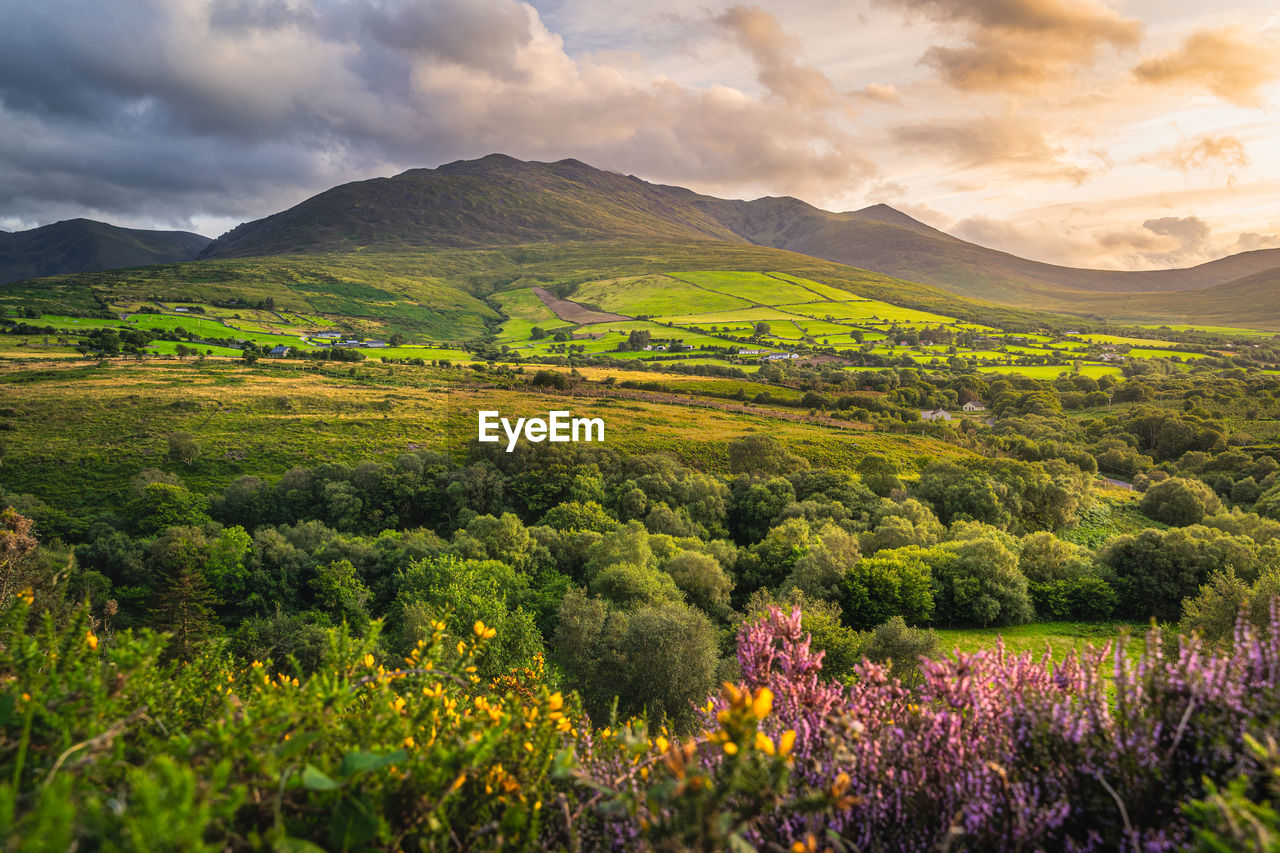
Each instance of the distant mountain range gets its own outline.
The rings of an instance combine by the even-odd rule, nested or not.
[[[658,244],[736,244],[782,249],[944,289],[958,295],[1023,308],[1061,311],[1141,321],[1186,320],[1232,324],[1250,320],[1256,311],[1280,323],[1280,249],[1246,252],[1190,268],[1139,272],[1079,269],[1034,261],[960,240],[884,204],[837,214],[789,197],[725,200],[598,169],[575,160],[541,163],[497,155],[337,186],[280,213],[240,225],[214,241],[189,233],[127,230],[88,220],[74,220],[15,234],[0,233],[0,282],[46,275],[188,260],[375,251],[415,252],[424,250],[601,241]]]
[[[594,168],[573,159],[550,163],[526,162],[497,154],[476,160],[451,163],[435,169],[414,169],[396,176],[346,184],[321,193],[286,211],[240,226],[207,246],[201,257],[220,258],[352,250],[410,250],[435,247],[472,247],[589,240],[729,241],[779,248],[947,289],[958,294],[1017,306],[1078,310],[1083,303],[1105,312],[1109,294],[1152,294],[1202,290],[1280,278],[1280,249],[1246,252],[1190,268],[1139,272],[1080,269],[1033,261],[955,238],[884,204],[844,213],[828,212],[789,196],[745,201],[725,200]]]
[[[88,219],[72,219],[21,232],[0,232],[0,283],[53,275],[100,271],[119,268],[194,260],[211,241],[206,237],[188,232],[127,229]]]

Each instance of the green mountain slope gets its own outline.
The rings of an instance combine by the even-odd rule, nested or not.
[[[192,260],[211,242],[208,238],[189,232],[168,232],[121,228],[104,223],[85,219],[72,219],[21,232],[0,232],[0,283],[52,275],[96,271],[162,263]]]
[[[117,271],[64,276],[0,285],[0,306],[32,306],[49,315],[102,310],[127,311],[140,304],[217,303],[236,300],[253,305],[271,299],[276,310],[377,322],[380,333],[400,332],[424,341],[459,342],[479,337],[501,319],[499,293],[538,286],[572,298],[579,287],[590,282],[694,269],[775,272],[798,276],[870,298],[977,322],[1033,326],[1043,323],[1044,315],[982,303],[936,288],[772,248],[719,241],[660,243],[596,241],[411,252],[353,252],[206,260]]]
[[[462,161],[433,169],[415,169],[396,176],[346,184],[324,192],[280,213],[238,227],[208,246],[203,258],[245,257],[285,253],[358,250],[370,247],[385,250],[436,247],[457,247],[622,238],[655,241],[710,239],[745,242],[708,215],[686,205],[673,204],[664,193],[643,181],[592,168],[572,159],[553,163],[526,163],[498,154],[474,161]]]
[[[286,253],[365,250],[395,251],[431,247],[497,246],[541,242],[636,240],[650,242],[717,240],[783,249],[942,288],[961,295],[1023,307],[1078,310],[1079,293],[1167,292],[1204,289],[1280,268],[1280,249],[1248,252],[1187,269],[1134,272],[1069,268],[1030,260],[963,241],[882,204],[854,212],[830,213],[793,198],[764,198],[751,201],[724,200],[592,168],[575,160],[534,164],[495,154],[484,158],[406,172],[395,177],[347,184],[316,196],[282,213],[240,226],[207,247],[204,257],[243,257]]]

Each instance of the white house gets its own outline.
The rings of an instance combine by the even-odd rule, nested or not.
[[[976,412],[985,411],[986,409],[985,405],[978,401],[969,401],[962,405],[962,410],[966,412]]]
[[[921,411],[921,419],[924,421],[945,421],[949,422],[952,416],[944,409],[939,408],[931,411]]]

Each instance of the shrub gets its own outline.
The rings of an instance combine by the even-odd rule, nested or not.
[[[1172,526],[1181,527],[1199,523],[1206,516],[1219,512],[1222,508],[1221,501],[1209,486],[1198,480],[1180,477],[1173,477],[1149,487],[1139,503],[1139,510],[1151,518]]]

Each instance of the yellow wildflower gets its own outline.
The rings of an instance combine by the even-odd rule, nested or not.
[[[92,630],[88,630],[86,633],[86,642],[91,650],[96,650],[98,646],[99,640]]]
[[[772,691],[766,687],[761,687],[757,692],[752,703],[752,712],[757,719],[764,719],[771,711],[774,697]]]

